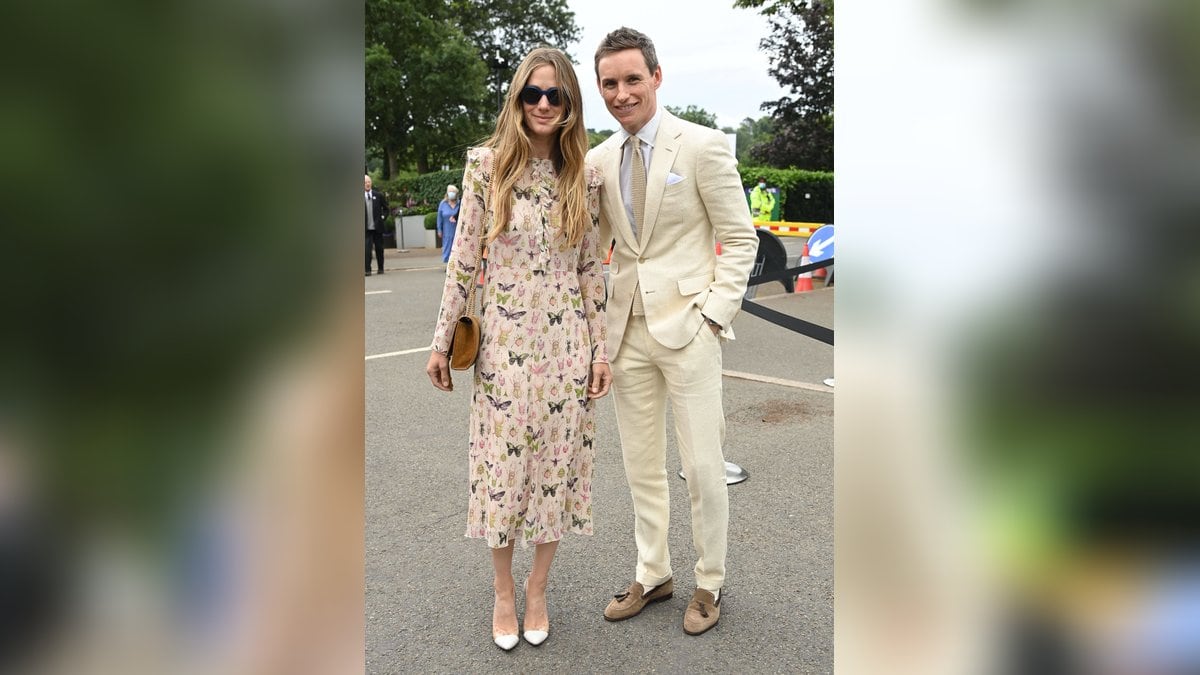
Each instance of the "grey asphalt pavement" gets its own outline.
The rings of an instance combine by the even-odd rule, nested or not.
[[[428,351],[369,358],[429,346],[444,274],[438,254],[419,248],[405,253],[388,250],[387,274],[365,278],[366,355],[366,660],[368,673],[563,672],[642,672],[827,673],[833,670],[833,394],[821,381],[833,374],[833,348],[743,313],[733,325],[738,338],[725,346],[726,457],[747,469],[750,480],[730,487],[731,517],[726,579],[720,624],[700,637],[684,635],[681,616],[695,586],[685,481],[674,476],[680,465],[672,443],[668,451],[672,496],[671,548],[676,582],[675,596],[622,623],[604,622],[601,611],[610,598],[632,580],[635,562],[632,505],[625,481],[611,397],[599,403],[593,504],[596,532],[591,538],[568,534],[559,548],[549,586],[551,637],[539,648],[523,642],[512,652],[503,653],[491,643],[491,556],[482,541],[465,539],[469,372],[455,373],[456,391],[446,394],[431,387],[424,373]],[[812,293],[784,294],[779,283],[762,287],[756,300],[779,311],[832,328],[834,288],[817,283]],[[529,570],[533,551],[517,548],[513,567],[518,586]]]

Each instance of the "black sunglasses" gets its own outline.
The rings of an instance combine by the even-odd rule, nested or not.
[[[522,102],[528,105],[538,105],[542,97],[546,96],[550,105],[556,107],[562,105],[562,100],[559,88],[555,87],[545,90],[532,85],[527,85],[520,91],[520,98]]]

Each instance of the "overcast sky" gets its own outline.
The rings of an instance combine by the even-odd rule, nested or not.
[[[767,114],[758,108],[761,103],[787,94],[767,72],[769,61],[757,44],[768,32],[767,20],[754,10],[732,8],[733,0],[568,0],[582,34],[581,41],[567,49],[579,64],[576,69],[584,94],[584,111],[586,127],[598,130],[617,128],[596,88],[593,61],[595,50],[603,36],[622,25],[644,32],[654,41],[663,74],[663,82],[658,92],[658,104],[684,107],[694,104],[716,115],[719,127],[737,127],[745,117],[759,118]]]

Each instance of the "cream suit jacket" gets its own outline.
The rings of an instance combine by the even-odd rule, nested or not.
[[[620,180],[623,134],[615,134],[590,152],[587,159],[603,173],[604,185],[601,196],[600,233],[603,241],[616,240],[609,271],[608,348],[614,360],[619,352],[636,289],[642,294],[648,332],[664,347],[681,349],[695,337],[706,316],[723,325],[722,338],[733,339],[731,323],[739,310],[759,244],[746,203],[734,157],[722,132],[682,120],[663,110],[647,174],[645,221],[640,241],[634,234],[621,197]],[[717,241],[722,242],[722,256],[714,254]]]

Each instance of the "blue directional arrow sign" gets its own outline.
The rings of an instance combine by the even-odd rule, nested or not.
[[[820,262],[834,257],[834,225],[825,225],[814,232],[808,239],[808,252],[809,258],[812,263]]]

